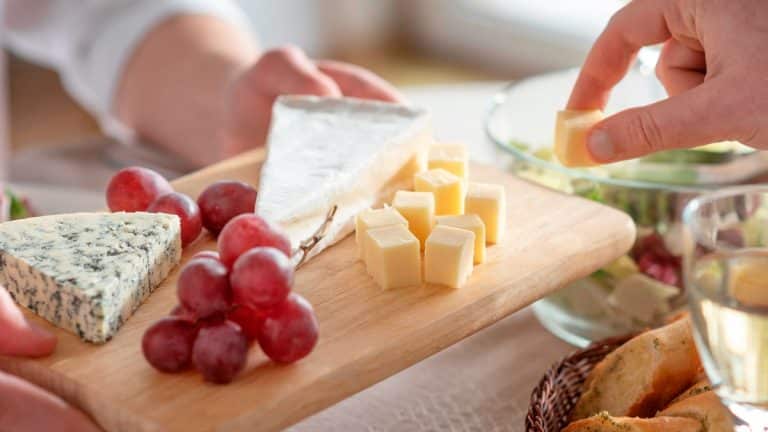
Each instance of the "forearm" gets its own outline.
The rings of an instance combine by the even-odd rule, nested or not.
[[[222,134],[226,119],[227,88],[238,73],[254,62],[258,53],[252,37],[235,26],[214,17],[201,15],[180,15],[167,20],[151,31],[138,46],[124,70],[115,99],[115,110],[120,120],[145,140],[162,147],[197,165],[204,165],[222,158],[227,152],[222,146]]]

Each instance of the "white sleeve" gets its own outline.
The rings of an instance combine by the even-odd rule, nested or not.
[[[232,0],[5,0],[3,15],[4,43],[17,54],[33,61],[53,68],[58,71],[66,89],[78,102],[99,118],[103,126],[108,130],[118,126],[111,115],[113,106],[112,101],[125,64],[144,35],[165,19],[178,14],[209,14],[233,23],[248,32],[252,32],[247,18]]]

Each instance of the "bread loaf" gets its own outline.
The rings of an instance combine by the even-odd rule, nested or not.
[[[561,431],[564,432],[701,432],[701,425],[699,421],[682,417],[663,417],[647,418],[625,417],[612,417],[606,413],[602,413],[591,417],[573,422]]]
[[[574,409],[572,416],[573,420],[583,419],[604,411],[612,416],[621,417],[652,417],[673,399],[696,381],[701,367],[693,339],[690,319],[685,317],[661,328],[643,333],[632,339],[610,354],[594,368],[585,383],[584,390]]]
[[[692,386],[673,399],[670,403],[670,405],[696,395],[712,390],[711,384],[709,380],[706,376],[703,376]]]
[[[734,426],[730,412],[724,407],[715,393],[710,390],[697,393],[694,389],[693,391],[687,392],[689,396],[671,404],[659,413],[660,418],[663,416],[688,418],[697,420],[702,426],[703,432],[734,432]]]

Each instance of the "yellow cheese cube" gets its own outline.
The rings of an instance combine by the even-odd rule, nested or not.
[[[475,235],[472,231],[437,224],[428,238],[425,247],[425,282],[435,284],[444,285],[454,288],[460,288],[467,280],[472,273]]]
[[[466,147],[459,144],[434,144],[429,148],[428,165],[428,169],[433,169],[442,168],[465,180],[468,178],[468,160]]]
[[[437,216],[437,226],[441,225],[468,230],[473,232],[475,236],[474,249],[474,263],[479,264],[485,261],[486,249],[486,237],[485,226],[481,218],[475,214],[464,214],[466,215],[446,216]]]
[[[395,195],[392,205],[408,222],[408,226],[410,230],[418,239],[422,248],[434,224],[435,210],[435,201],[433,193],[425,192],[398,191]]]
[[[378,209],[367,209],[359,213],[356,218],[356,231],[355,236],[359,252],[359,257],[364,260],[365,256],[366,239],[365,234],[369,229],[393,225],[401,225],[408,226],[408,222],[396,209],[389,207],[385,207]]]
[[[415,190],[421,192],[433,192],[435,199],[435,215],[456,215],[464,213],[464,191],[465,187],[461,178],[443,169],[436,169],[416,174],[414,178],[414,182]]]
[[[604,113],[600,110],[564,110],[557,113],[555,132],[555,143],[554,150],[557,157],[564,166],[575,167],[592,166],[597,164],[592,158],[587,147],[586,142],[587,133],[593,126],[604,118]]]
[[[465,210],[467,214],[476,214],[481,218],[485,226],[487,243],[498,243],[502,240],[506,227],[506,207],[505,190],[502,185],[470,182],[467,190]]]
[[[404,225],[391,225],[386,227],[370,229],[365,233],[368,240],[366,248],[368,271],[379,286],[385,289],[389,289],[421,285],[421,264],[420,249],[418,240]]]
[[[414,175],[427,170],[427,158],[428,156],[426,151],[419,151],[412,156],[393,178],[396,183],[389,183],[383,188],[387,190],[408,189],[412,189]],[[390,201],[392,197],[391,195],[384,197],[386,202]]]

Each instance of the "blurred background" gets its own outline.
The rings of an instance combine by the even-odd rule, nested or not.
[[[540,1],[518,0],[319,0],[240,0],[241,6],[247,13],[264,49],[289,42],[301,46],[312,56],[346,60],[369,68],[409,93],[461,88],[483,83],[500,88],[504,82],[543,72],[578,66],[613,12],[623,4],[621,0],[556,0]],[[115,166],[136,161],[151,166],[152,154],[124,154],[125,148],[110,142],[101,133],[95,120],[73,102],[62,88],[56,74],[10,55],[7,66],[7,79],[11,102],[9,116],[10,181],[25,184],[56,183],[61,187],[67,186],[98,190],[105,184],[99,180],[112,172]],[[104,170],[78,171],[68,162],[105,164]],[[462,100],[452,98],[452,109],[461,110]],[[41,160],[45,160],[46,169],[38,169]]]

